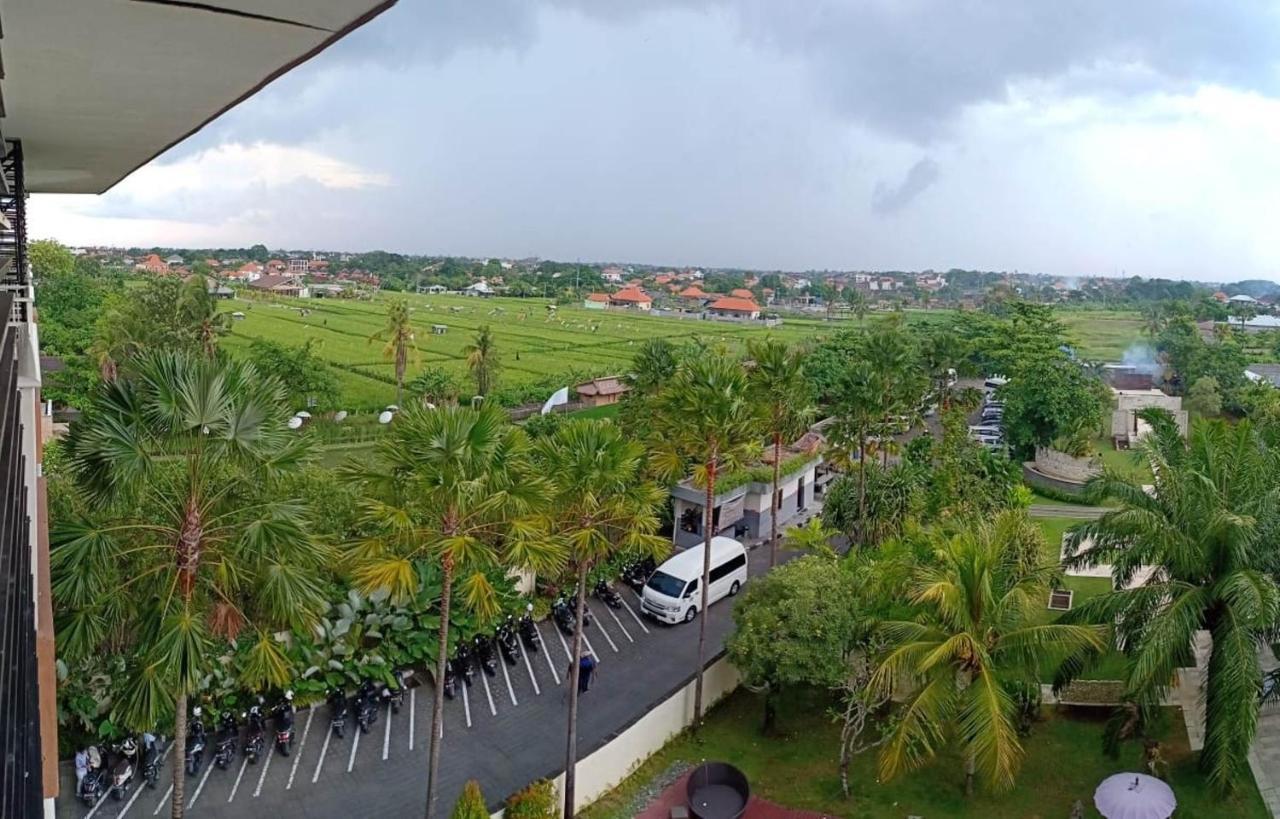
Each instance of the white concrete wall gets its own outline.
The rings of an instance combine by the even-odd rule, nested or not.
[[[575,792],[575,810],[580,810],[600,798],[616,786],[650,756],[692,723],[695,681],[691,681],[650,711],[608,743],[578,762]],[[704,711],[737,688],[741,679],[738,670],[724,656],[707,668],[704,677]],[[564,772],[554,779],[557,792],[563,798]],[[500,811],[492,816],[498,819],[503,815]]]

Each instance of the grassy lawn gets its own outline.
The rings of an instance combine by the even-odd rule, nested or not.
[[[1044,561],[1048,564],[1057,564],[1060,559],[1062,538],[1069,528],[1080,523],[1080,520],[1065,518],[1036,518],[1045,540]],[[1081,604],[1091,598],[1111,591],[1112,584],[1109,578],[1078,577],[1063,577],[1061,587],[1074,592],[1073,607]],[[1082,675],[1083,679],[1096,680],[1123,679],[1127,661],[1118,651],[1111,651],[1094,668]],[[1054,662],[1047,662],[1041,670],[1042,681],[1051,682],[1057,666]],[[1060,615],[1045,608],[1043,614],[1044,622],[1050,622]]]
[[[1144,340],[1142,333],[1143,323],[1139,314],[1135,311],[1063,310],[1058,314],[1077,345],[1077,353],[1084,358],[1118,361],[1128,347],[1135,342]]]
[[[1072,502],[1054,498],[1050,498],[1041,494],[1033,488],[1029,486],[1032,490],[1032,504],[1040,506],[1053,506],[1070,508],[1072,507],[1087,506],[1082,502]]]
[[[618,403],[610,405],[600,406],[581,410],[568,414],[568,417],[575,418],[598,419],[605,418],[610,419],[617,418],[619,407]]]
[[[1136,451],[1132,450],[1123,451],[1116,449],[1109,437],[1103,435],[1096,443],[1100,451],[1102,460],[1105,468],[1118,473],[1135,477],[1145,483],[1150,482],[1152,475],[1149,465],[1142,461]]]
[[[1115,760],[1104,755],[1101,748],[1108,709],[1046,709],[1024,744],[1026,752],[1015,790],[997,795],[982,787],[972,800],[964,799],[961,758],[949,749],[923,768],[886,783],[877,782],[875,749],[854,759],[849,778],[855,798],[845,802],[840,793],[838,774],[838,726],[831,720],[825,692],[803,692],[782,705],[779,712],[779,735],[766,737],[758,733],[762,707],[758,696],[741,689],[712,711],[698,739],[682,734],[643,764],[616,789],[578,815],[588,819],[630,819],[636,792],[676,762],[695,764],[705,759],[727,761],[743,769],[755,794],[788,807],[823,812],[832,816],[901,819],[908,816],[1055,819],[1068,816],[1076,799],[1084,802],[1086,818],[1096,819],[1091,797],[1099,781],[1114,773],[1141,769],[1142,747],[1136,742],[1126,743]],[[1168,708],[1157,731],[1170,765],[1170,783],[1180,803],[1176,817],[1268,817],[1253,781],[1243,783],[1235,795],[1224,800],[1213,795],[1195,768],[1179,712]]]

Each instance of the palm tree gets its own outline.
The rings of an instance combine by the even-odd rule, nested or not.
[[[803,373],[803,354],[781,341],[772,339],[759,340],[748,340],[748,357],[754,364],[749,373],[749,384],[753,397],[760,405],[767,420],[766,427],[772,439],[773,451],[770,546],[770,566],[775,565],[778,534],[779,489],[783,441],[800,433],[812,414],[812,409],[808,401],[809,383]]]
[[[866,360],[856,360],[850,365],[841,376],[837,389],[835,408],[836,421],[831,430],[832,445],[841,454],[856,450],[858,457],[858,536],[860,544],[867,545],[865,528],[866,512],[866,462],[868,440],[880,426],[886,402],[886,389],[880,373]]]
[[[120,364],[137,352],[138,344],[131,332],[127,319],[119,307],[111,307],[100,316],[95,325],[95,333],[89,352],[97,366],[101,380],[105,382],[114,382],[118,377]]]
[[[501,366],[494,336],[489,325],[481,325],[471,343],[464,346],[462,350],[469,370],[475,382],[478,395],[487,396],[496,384],[498,372]]]
[[[869,307],[868,299],[865,293],[853,286],[847,286],[843,292],[845,299],[860,323],[864,323]]]
[[[1018,700],[1010,691],[1039,691],[1038,666],[1046,655],[1072,656],[1083,651],[1102,652],[1106,642],[1105,627],[1037,622],[1048,588],[1046,572],[1026,569],[1021,550],[1002,539],[990,524],[975,523],[954,535],[939,534],[932,562],[917,567],[909,584],[908,598],[916,611],[912,619],[884,622],[879,632],[889,647],[871,678],[870,688],[885,697],[898,681],[909,681],[911,689],[899,719],[891,726],[880,758],[880,778],[887,779],[924,763],[952,736],[960,745],[964,760],[966,796],[972,794],[975,775],[980,769],[986,781],[999,788],[1012,787],[1023,752],[1017,736]]]
[[[219,311],[216,299],[209,293],[207,280],[202,276],[191,276],[185,281],[181,303],[185,321],[193,333],[197,347],[206,358],[214,358],[219,337],[227,333],[230,329],[229,314]]]
[[[751,401],[745,372],[739,362],[720,352],[710,352],[684,360],[658,397],[658,409],[654,419],[654,460],[659,473],[673,479],[683,476],[690,461],[693,466],[693,482],[705,489],[704,518],[704,560],[700,604],[696,610],[706,615],[712,538],[716,535],[715,514],[716,483],[718,476],[742,464],[757,453],[762,429],[758,405]],[[700,620],[694,707],[694,726],[701,724],[706,622],[705,616]]]
[[[1245,767],[1258,720],[1258,690],[1262,673],[1257,654],[1280,621],[1280,593],[1275,580],[1277,565],[1273,545],[1278,523],[1275,476],[1279,460],[1246,420],[1233,425],[1214,420],[1196,420],[1184,442],[1170,416],[1154,410],[1142,414],[1154,429],[1139,448],[1152,467],[1154,489],[1149,494],[1134,477],[1111,472],[1093,481],[1090,491],[1121,504],[1094,522],[1079,527],[1068,541],[1073,563],[1081,565],[1111,564],[1117,591],[1085,603],[1069,614],[1081,621],[1114,622],[1131,660],[1126,680],[1127,695],[1140,705],[1158,703],[1180,667],[1188,665],[1197,631],[1208,630],[1212,640],[1204,681],[1205,738],[1199,766],[1219,789],[1228,790]],[[1157,568],[1143,584],[1133,585],[1140,568]]]
[[[255,687],[288,685],[292,671],[273,632],[280,628],[308,628],[325,608],[319,571],[327,562],[327,551],[309,537],[302,508],[290,501],[268,500],[276,475],[300,462],[302,441],[284,425],[289,416],[279,384],[259,377],[251,365],[175,353],[153,353],[140,358],[127,376],[101,386],[84,415],[72,425],[66,443],[71,470],[85,496],[75,518],[59,522],[54,531],[50,576],[59,611],[59,652],[70,659],[123,647],[130,670],[114,715],[134,730],[152,730],[172,713],[175,723],[172,817],[182,817],[185,797],[184,766],[188,702],[208,670],[214,638],[233,639],[250,631],[254,641],[240,679]]]
[[[661,557],[669,548],[669,542],[653,535],[659,524],[658,513],[666,494],[660,487],[644,478],[645,448],[639,443],[626,439],[616,425],[602,420],[575,420],[561,426],[554,434],[538,441],[535,460],[555,486],[548,514],[548,531],[555,532],[555,541],[563,550],[576,583],[576,615],[571,657],[581,657],[584,609],[589,573],[621,552]],[[564,793],[564,817],[572,819],[574,812],[577,750],[577,720],[579,665],[574,662],[569,682],[569,706]]]
[[[409,358],[417,353],[414,330],[412,326],[408,300],[402,297],[388,299],[386,324],[383,329],[369,337],[369,342],[384,341],[383,356],[393,361],[397,390],[397,406],[401,405],[404,380]]]
[[[385,590],[396,600],[410,599],[418,590],[419,578],[413,563],[426,559],[441,569],[442,585],[435,676],[437,682],[433,708],[425,816],[432,816],[436,799],[443,709],[443,682],[448,652],[450,610],[455,582],[467,608],[486,621],[498,613],[498,595],[487,572],[512,568],[553,569],[558,567],[556,544],[538,536],[534,522],[543,509],[548,485],[530,466],[528,441],[522,430],[509,424],[505,411],[495,407],[444,406],[432,411],[416,405],[400,413],[367,462],[347,464],[342,473],[361,482],[369,493],[364,516],[374,534],[356,543],[350,555],[357,563],[352,578],[363,591]]]

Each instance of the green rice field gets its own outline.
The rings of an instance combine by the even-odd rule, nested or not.
[[[547,383],[563,375],[566,381],[625,372],[639,343],[649,338],[662,337],[681,342],[695,337],[739,351],[748,338],[771,335],[791,342],[817,338],[858,324],[858,319],[788,318],[778,327],[653,316],[635,312],[589,310],[579,306],[561,306],[552,316],[541,299],[492,298],[484,299],[450,295],[409,295],[418,350],[411,359],[406,381],[426,367],[438,368],[464,379],[467,374],[462,350],[481,325],[491,325],[502,361],[500,387]],[[382,356],[382,343],[368,339],[384,325],[386,294],[370,302],[333,299],[229,300],[221,305],[223,310],[244,312],[245,318],[234,321],[224,346],[234,352],[261,338],[295,346],[313,339],[317,353],[335,366],[344,406],[350,410],[371,410],[393,402],[395,393],[393,365]],[[1132,314],[1093,311],[1063,314],[1085,356],[1115,358],[1137,335],[1138,319]],[[912,324],[943,320],[947,311],[906,311],[906,320]],[[432,325],[444,325],[444,334],[433,334]],[[865,320],[872,323],[883,316],[873,314]]]

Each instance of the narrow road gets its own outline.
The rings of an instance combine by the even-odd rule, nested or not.
[[[1032,504],[1028,509],[1030,517],[1049,518],[1067,518],[1083,520],[1091,520],[1099,518],[1110,510],[1105,507],[1084,506],[1074,505]]]

